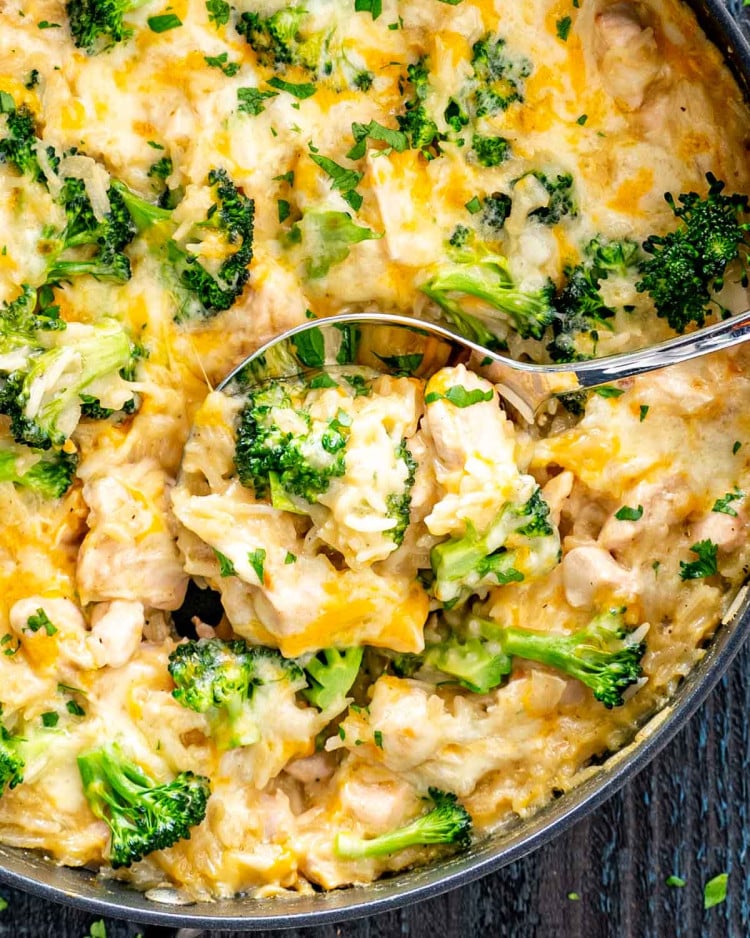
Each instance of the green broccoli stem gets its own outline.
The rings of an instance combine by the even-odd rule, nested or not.
[[[455,795],[430,788],[430,795],[435,805],[432,810],[395,830],[371,839],[364,839],[348,832],[338,832],[335,842],[335,851],[339,857],[351,859],[382,857],[411,847],[434,844],[455,844],[463,848],[470,842],[471,818],[465,808],[457,802]]]
[[[173,231],[176,226],[172,218],[172,211],[161,207],[146,200],[132,192],[128,187],[118,180],[112,180],[111,185],[120,195],[138,231],[142,233],[154,225],[168,223]]]
[[[623,692],[640,679],[642,672],[640,661],[645,651],[645,642],[630,641],[618,612],[612,611],[598,617],[587,627],[569,635],[537,632],[513,627],[501,627],[490,620],[479,618],[473,620],[485,638],[497,643],[507,655],[519,657],[555,668],[582,682],[592,690],[595,698],[609,708],[624,704]]]
[[[191,828],[203,820],[210,791],[208,778],[182,771],[169,783],[157,784],[137,765],[125,758],[117,744],[78,755],[77,762],[84,793],[93,814],[109,826],[111,834],[109,860],[113,868],[128,866],[154,851],[170,847],[179,840],[189,838]]]
[[[433,571],[439,580],[455,581],[466,579],[493,550],[489,545],[493,540],[494,531],[506,528],[503,520],[504,514],[502,510],[491,526],[482,536],[470,521],[466,521],[466,532],[462,538],[451,538],[438,544],[431,549],[430,558]]]

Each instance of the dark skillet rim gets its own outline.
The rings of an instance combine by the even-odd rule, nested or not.
[[[163,926],[248,931],[311,927],[378,914],[434,897],[467,884],[521,858],[566,831],[591,812],[637,774],[680,731],[723,676],[750,631],[750,595],[745,594],[741,607],[732,620],[719,628],[704,657],[681,684],[670,703],[643,727],[635,741],[574,789],[510,832],[497,834],[472,847],[468,853],[362,887],[354,887],[311,896],[263,900],[235,899],[176,907],[155,902],[124,884],[99,880],[91,872],[58,867],[33,852],[0,845],[0,881],[45,900],[68,904],[92,914]],[[744,92],[750,99],[750,46],[722,0],[695,0],[691,3],[703,29],[723,54]]]

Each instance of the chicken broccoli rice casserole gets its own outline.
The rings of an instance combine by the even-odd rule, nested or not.
[[[550,402],[530,422],[504,400],[482,370],[410,352],[395,340],[372,345],[357,327],[340,328],[335,350],[316,324],[298,340],[299,373],[267,381],[242,369],[227,387],[217,387],[250,353],[288,328],[339,313],[398,313],[441,322],[479,344],[529,362],[570,362],[644,347],[747,308],[750,242],[749,112],[733,79],[683,3],[668,0],[0,0],[0,841],[182,900],[309,891],[370,882],[381,875],[440,858],[529,815],[576,784],[593,763],[626,744],[693,667],[743,581],[750,565],[750,352],[742,348]]]

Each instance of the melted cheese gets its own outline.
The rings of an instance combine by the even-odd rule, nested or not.
[[[748,111],[727,69],[683,3],[544,0],[384,0],[378,19],[349,3],[309,0],[306,28],[326,35],[325,74],[264,65],[230,22],[212,22],[204,0],[174,0],[169,9],[182,24],[162,34],[149,29],[150,4],[125,16],[133,37],[95,56],[74,47],[63,0],[32,0],[0,9],[0,101],[31,108],[44,144],[96,161],[99,189],[107,173],[154,202],[164,189],[152,167],[162,157],[172,162],[165,182],[180,201],[173,218],[189,239],[212,204],[207,173],[224,168],[255,205],[255,243],[249,283],[234,307],[210,319],[183,324],[152,231],[129,244],[132,278],[121,285],[80,276],[53,291],[63,320],[88,326],[107,315],[122,323],[146,353],[130,386],[140,403],[136,414],[80,422],[66,445],[79,459],[75,483],[62,500],[47,501],[9,482],[0,482],[0,698],[4,721],[31,740],[25,782],[0,797],[0,839],[43,851],[61,863],[107,868],[108,831],[86,805],[75,760],[79,753],[116,739],[159,782],[187,770],[208,776],[213,787],[205,820],[184,840],[116,874],[144,889],[169,883],[190,899],[360,884],[432,856],[416,848],[375,860],[347,861],[334,855],[333,833],[342,828],[373,837],[421,813],[430,785],[458,792],[481,830],[531,812],[574,782],[590,758],[622,744],[690,669],[744,574],[750,539],[750,355],[742,350],[624,383],[621,396],[591,397],[580,420],[554,406],[541,427],[515,427],[493,399],[461,409],[442,398],[425,405],[421,382],[385,379],[372,398],[339,393],[318,396],[356,421],[346,471],[304,516],[271,507],[235,479],[235,424],[242,402],[211,391],[250,351],[307,317],[359,310],[438,315],[419,288],[449,254],[447,242],[460,225],[486,238],[481,204],[496,194],[513,198],[512,214],[492,244],[524,286],[560,285],[593,237],[643,239],[675,226],[664,192],[705,191],[706,171],[726,181],[727,191],[750,192],[746,145]],[[578,682],[528,663],[515,663],[510,680],[487,695],[377,673],[392,652],[419,653],[432,628],[430,595],[416,577],[440,540],[489,525],[502,504],[523,502],[540,484],[562,538],[535,579],[533,558],[518,553],[528,578],[490,590],[482,611],[501,623],[537,630],[574,631],[602,607],[626,605],[629,626],[649,624],[644,685],[622,708],[606,711]],[[323,648],[368,644],[372,649],[338,732],[292,688],[263,700],[264,728],[259,742],[222,753],[207,719],[176,701],[167,662],[177,640],[169,614],[181,605],[189,578],[220,593],[225,612],[217,633],[271,646],[304,663]],[[47,161],[48,187],[0,163],[0,304],[43,282],[50,232],[66,222],[54,196],[62,181]],[[502,39],[509,60],[530,62],[518,100],[453,132],[445,114],[472,83],[471,50],[486,35]],[[612,277],[601,288],[617,315],[599,336],[597,354],[638,347],[671,334],[632,279]],[[363,158],[350,158],[356,123],[398,129],[414,92],[406,70],[426,56],[430,84],[420,99],[444,140],[426,152],[370,138]],[[331,245],[305,242],[305,213],[337,212],[372,236],[333,246],[324,272],[311,276],[311,262]],[[571,173],[576,211],[545,227],[537,214],[550,199],[532,172]],[[403,492],[408,474],[395,451],[404,438],[418,464],[403,545],[390,538],[389,497]],[[716,545],[720,577],[682,581],[679,570],[705,538]],[[487,390],[487,383],[459,367],[436,374],[426,391]],[[473,135],[506,138],[509,157],[495,167],[480,165]],[[539,358],[545,346],[501,326],[513,356]],[[228,247],[214,234],[191,246],[213,270]],[[720,299],[730,310],[746,309],[748,295],[731,273]],[[27,630],[28,614],[40,607],[59,619],[56,633]],[[350,190],[310,156],[321,155],[357,175]],[[244,0],[239,9],[270,16],[282,3]],[[316,89],[299,97],[273,78]],[[622,506],[643,509],[636,521],[617,518]],[[250,88],[261,91],[259,107],[241,106]],[[41,714],[58,714],[58,728],[41,727]],[[223,576],[217,553],[231,562],[236,575]],[[734,516],[714,510],[729,493]],[[0,443],[13,438],[3,416]],[[66,705],[85,701],[81,717]]]

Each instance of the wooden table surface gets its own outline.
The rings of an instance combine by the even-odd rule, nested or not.
[[[750,647],[747,643],[718,687],[685,728],[643,772],[593,814],[534,854],[470,885],[402,910],[339,925],[254,934],[303,938],[493,938],[750,938],[750,691]],[[0,914],[0,938],[88,938],[94,916],[1,886],[0,894],[9,904]],[[106,919],[106,938],[208,938],[209,932],[165,929]],[[708,911],[703,910],[704,882],[721,872],[729,872],[727,900]],[[725,0],[750,35],[750,9],[743,9],[743,0]],[[667,886],[665,879],[676,874],[687,882],[683,888]],[[212,932],[212,938],[231,938],[242,933]]]

